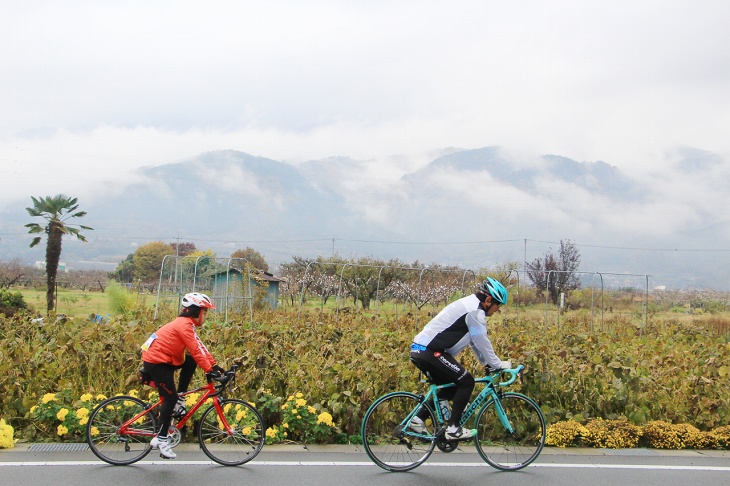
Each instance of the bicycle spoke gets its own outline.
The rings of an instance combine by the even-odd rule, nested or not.
[[[199,442],[205,454],[213,460],[224,465],[240,465],[252,460],[260,451],[264,444],[265,438],[265,430],[263,420],[260,415],[253,406],[244,401],[235,399],[227,399],[220,402],[225,420],[231,428],[230,434],[226,429],[215,407],[211,406],[203,413],[198,428],[198,436]]]
[[[97,406],[90,415],[86,430],[88,443],[93,453],[102,460],[108,463],[116,465],[124,465],[133,463],[145,457],[151,449],[149,443],[156,430],[156,420],[153,414],[146,414],[140,417],[123,435],[119,435],[119,428],[127,421],[146,409],[146,405],[142,400],[128,396],[118,396],[106,400]]]
[[[403,427],[403,423],[410,413],[419,406],[420,398],[413,394],[402,392],[396,392],[380,398],[367,411],[363,421],[361,432],[364,447],[369,457],[379,466],[390,471],[405,471],[410,470],[425,462],[433,451],[435,446],[434,437],[434,428],[435,420],[431,411],[427,408],[429,417],[425,420],[426,432],[418,433],[411,429]]]
[[[537,404],[526,396],[516,393],[505,393],[500,400],[506,416],[513,431],[506,430],[499,416],[495,402],[491,401],[480,411],[476,424],[478,434],[476,443],[478,452],[487,463],[500,470],[516,470],[525,467],[535,460],[544,446],[546,430],[545,419]]]

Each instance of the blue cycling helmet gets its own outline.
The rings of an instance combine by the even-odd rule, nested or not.
[[[507,303],[508,297],[508,292],[504,286],[498,281],[490,277],[486,277],[488,278],[479,286],[479,291],[491,296],[499,305],[503,305]]]

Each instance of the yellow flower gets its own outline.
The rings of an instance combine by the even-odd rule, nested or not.
[[[99,435],[99,429],[96,427],[92,427],[91,430],[91,434],[92,436],[96,436]]]
[[[286,403],[282,405],[281,408],[283,410],[287,409],[288,407],[288,403]]]
[[[246,417],[246,411],[244,410],[238,410],[236,414],[236,421],[239,421]]]
[[[82,395],[81,394],[80,400],[83,402],[88,402],[92,400],[93,399],[93,395],[91,393],[87,393]]]
[[[132,401],[126,400],[123,402],[124,406],[129,407],[136,405],[136,403]]]
[[[0,419],[0,449],[5,448],[13,448],[16,441],[13,438],[14,433],[14,429],[11,425],[7,424],[4,419]]]
[[[283,423],[282,426],[284,428],[289,428],[289,424],[287,423]]]
[[[233,404],[229,403],[225,405],[223,409],[224,413],[228,414]]]
[[[297,407],[301,407],[306,406],[306,400],[300,398],[296,400],[296,405]]]
[[[84,417],[79,420],[79,425],[86,425],[88,422],[88,417]]]
[[[252,428],[249,426],[245,427],[241,431],[243,435],[246,436],[251,434]]]
[[[37,407],[39,406],[36,405],[32,406],[30,410],[30,414],[36,413],[34,412],[39,408]]]
[[[60,436],[62,436],[68,433],[68,429],[64,426],[63,425],[59,425],[57,428],[57,434]]]
[[[324,424],[329,426],[333,426],[332,416],[327,412],[322,412],[318,417],[317,423],[320,424]]]
[[[52,401],[56,401],[57,399],[55,395],[55,393],[48,393],[43,396],[42,401],[43,404],[46,404]]]
[[[185,401],[187,409],[188,408],[190,408],[195,405],[200,397],[200,393],[192,393],[190,394],[185,396]]]
[[[139,396],[139,392],[137,391],[139,390],[133,389],[129,391],[129,395],[133,397],[138,398]]]
[[[276,435],[276,433],[277,431],[275,427],[269,427],[266,432],[266,436],[270,438],[274,438]]]
[[[105,395],[101,394],[97,394],[95,398],[98,400],[104,400],[108,398]]]
[[[314,407],[310,406],[309,405],[307,409],[310,414],[314,414],[316,411],[316,409]]]
[[[60,421],[64,421],[69,411],[67,408],[63,408],[59,410],[56,416]],[[63,434],[58,434],[61,435]]]
[[[89,411],[87,408],[83,407],[76,410],[76,416],[81,419],[84,418],[88,417]]]
[[[300,392],[298,392],[295,396],[298,398],[303,398],[304,395]]]
[[[291,411],[291,413],[296,415],[297,414],[299,413],[298,410],[299,409],[293,408]]]

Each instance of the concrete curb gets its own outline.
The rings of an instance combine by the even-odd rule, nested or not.
[[[679,450],[655,449],[636,448],[632,449],[617,449],[573,448],[544,447],[541,456],[650,456],[659,457],[705,457],[730,458],[730,450],[691,450],[687,449]],[[357,444],[346,445],[300,444],[278,444],[272,445],[266,444],[261,453],[304,453],[321,454],[325,453],[352,454],[365,454],[363,447]],[[0,449],[0,455],[11,453],[24,453],[63,452],[68,453],[87,452],[86,443],[16,443],[13,449]],[[176,450],[189,451],[196,451],[200,449],[196,442],[186,442],[177,446]],[[460,447],[450,454],[476,454],[475,447],[466,445]]]

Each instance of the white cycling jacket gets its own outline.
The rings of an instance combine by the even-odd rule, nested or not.
[[[472,294],[448,305],[437,314],[414,339],[414,343],[424,346],[430,350],[448,353],[453,356],[457,355],[470,345],[481,364],[497,369],[501,367],[501,360],[497,357],[487,333],[486,316],[476,295]]]

